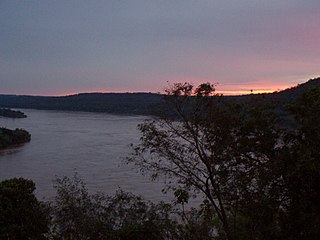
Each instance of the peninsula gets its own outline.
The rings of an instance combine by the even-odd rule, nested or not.
[[[27,117],[24,113],[20,111],[16,111],[8,108],[0,108],[0,117],[15,118],[25,118]]]
[[[0,128],[0,150],[18,145],[28,142],[31,140],[31,136],[30,133],[23,129],[18,129],[12,130],[5,128],[1,127],[3,128]]]

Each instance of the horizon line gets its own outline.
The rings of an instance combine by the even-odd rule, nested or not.
[[[128,91],[124,90],[124,91],[115,90],[111,91],[95,90],[91,91],[87,91],[72,92],[58,93],[43,93],[27,94],[21,93],[23,94],[17,93],[0,93],[0,95],[17,96],[22,96],[45,97],[64,97],[77,95],[84,94],[154,94],[165,95],[165,93],[157,91],[158,92],[150,91]],[[251,88],[247,87],[236,90],[215,90],[214,94],[220,94],[224,96],[240,96],[254,94],[252,95],[259,94],[267,94],[279,92],[292,88],[296,87],[302,84],[309,82],[311,80],[318,79],[320,78],[308,78],[310,79],[302,83],[298,83],[291,85],[286,85],[270,87],[263,88],[259,88],[258,86]]]
[[[87,92],[66,93],[48,94],[30,94],[8,93],[0,93],[0,95],[15,96],[23,96],[42,97],[65,97],[78,95],[85,94],[152,94],[165,95],[165,93],[148,91],[89,91]],[[215,91],[214,94],[221,94],[224,96],[239,96],[253,94],[265,94],[274,93],[286,90],[287,88],[283,89],[263,89],[241,90],[223,90]],[[293,87],[297,86],[295,85],[296,86],[291,86]]]

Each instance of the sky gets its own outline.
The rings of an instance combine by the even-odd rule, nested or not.
[[[205,82],[217,83],[216,90],[225,94],[238,94],[247,93],[252,89],[254,93],[281,90],[320,76],[320,0],[180,0],[0,0],[0,94],[55,95],[63,95],[84,92],[162,92],[170,84],[178,82],[190,82],[196,85]]]

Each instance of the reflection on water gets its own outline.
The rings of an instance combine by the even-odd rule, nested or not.
[[[162,183],[154,183],[143,177],[129,166],[123,164],[123,160],[130,151],[129,144],[137,142],[140,137],[136,126],[146,118],[142,116],[122,116],[94,113],[51,111],[46,111],[23,109],[29,118],[21,119],[14,119],[0,118],[0,126],[10,128],[23,128],[30,132],[32,136],[31,142],[17,148],[13,148],[0,151],[0,180],[16,177],[22,177],[32,179],[37,185],[37,197],[42,198],[50,198],[54,196],[53,181],[56,176],[72,176],[75,169],[85,181],[90,191],[102,191],[112,195],[119,188],[141,195],[150,200],[159,200],[168,198],[161,193]]]
[[[14,147],[3,150],[0,150],[0,157],[3,156],[8,155],[15,154],[22,150],[22,148],[25,144],[20,144],[22,145],[18,145]],[[27,144],[29,143],[25,143]]]

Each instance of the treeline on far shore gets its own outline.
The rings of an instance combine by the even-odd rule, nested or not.
[[[90,112],[101,112],[113,114],[138,115],[153,115],[157,116],[162,109],[162,100],[165,95],[157,93],[80,93],[78,94],[58,97],[48,96],[5,95],[0,95],[0,107],[11,108],[27,108],[45,110],[81,111]],[[266,94],[253,94],[237,96],[223,96],[223,100],[241,102],[249,100],[259,101],[269,105],[273,105],[277,110],[283,113],[286,105],[296,102],[304,92],[313,87],[320,87],[320,78],[315,78],[297,86],[283,91]],[[219,89],[219,84],[216,88]]]

